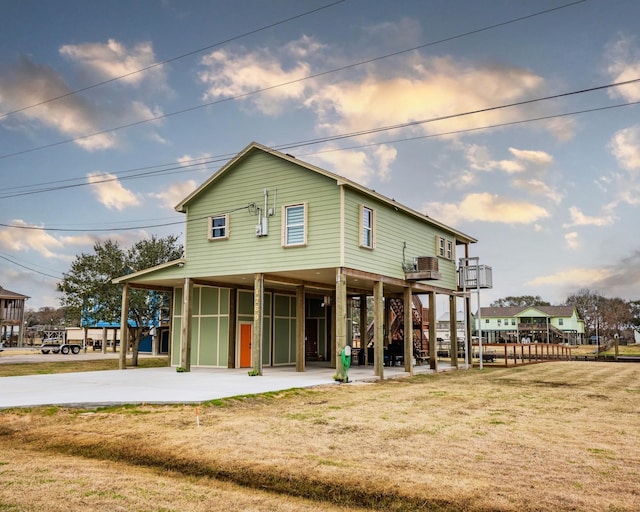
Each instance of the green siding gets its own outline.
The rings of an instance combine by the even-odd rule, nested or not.
[[[188,206],[188,218],[186,238],[187,257],[189,261],[189,273],[191,277],[278,271],[282,270],[336,267],[339,261],[339,188],[333,180],[266,153],[258,152],[249,155],[238,165],[213,182],[208,189],[194,198]],[[282,206],[307,202],[307,246],[287,248],[281,246]],[[275,197],[274,215],[268,218],[268,236],[255,237],[255,227],[258,222],[258,215],[251,215],[247,205],[251,204],[264,209],[264,188],[269,190],[268,208],[272,208]],[[209,241],[207,237],[207,216],[229,213],[228,227],[229,239],[225,240]]]
[[[453,241],[451,236],[435,227],[407,215],[382,202],[377,201],[351,189],[347,189],[345,195],[345,266],[359,270],[386,275],[404,280],[403,259],[403,248],[406,241],[405,257],[407,262],[412,262],[414,257],[425,256],[436,256],[436,237],[440,236]],[[360,248],[359,226],[360,204],[375,210],[375,249]],[[428,283],[445,288],[457,289],[455,255],[453,259],[438,258],[442,279]]]
[[[205,317],[200,319],[200,338],[198,344],[200,348],[200,356],[197,364],[204,366],[217,366],[221,365],[218,359],[218,350],[220,343],[224,340],[218,340],[219,334],[218,329],[219,319],[215,317]]]

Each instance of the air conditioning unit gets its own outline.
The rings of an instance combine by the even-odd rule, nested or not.
[[[415,257],[416,270],[419,272],[423,272],[430,271],[437,272],[439,268],[438,265],[438,257],[423,256],[421,257]]]

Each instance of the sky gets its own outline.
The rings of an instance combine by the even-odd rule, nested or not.
[[[252,140],[278,149],[353,180],[478,239],[469,252],[493,270],[493,289],[482,291],[482,306],[505,296],[537,295],[553,304],[562,304],[568,296],[586,287],[607,297],[640,300],[640,104],[640,37],[638,0],[455,0],[340,0],[212,0],[78,1],[0,0],[0,286],[30,296],[27,308],[60,307],[56,286],[79,253],[91,253],[94,243],[111,239],[126,247],[150,235],[183,237],[183,217],[173,207]]]

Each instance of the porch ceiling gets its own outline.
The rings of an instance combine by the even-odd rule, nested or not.
[[[309,293],[330,294],[336,290],[336,268],[322,268],[316,269],[273,272],[264,274],[265,288],[269,290],[293,291],[296,286],[304,285]],[[351,269],[343,269],[342,271],[347,280],[347,290],[349,295],[372,295],[375,282],[380,281],[384,283],[384,295],[402,294],[404,289],[410,284],[417,294],[432,291],[439,293],[451,294],[450,290],[442,289],[436,286],[413,282],[409,283],[403,280]],[[195,284],[244,289],[253,289],[255,274],[251,273],[219,276],[191,276],[187,274],[183,277],[160,278],[152,280],[129,280],[130,284],[135,287],[152,288],[171,288],[183,286],[184,277],[190,277]]]

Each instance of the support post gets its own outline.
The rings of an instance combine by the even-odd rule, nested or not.
[[[181,344],[180,365],[185,371],[189,372],[191,363],[191,341],[193,297],[193,281],[189,278],[185,278],[183,293],[182,313],[181,332]]]
[[[127,282],[123,287],[122,296],[120,329],[121,333],[120,337],[121,339],[120,343],[119,366],[120,370],[126,369],[126,358],[128,343],[128,316],[130,287]]]
[[[103,327],[102,332],[102,341],[101,350],[102,354],[106,354],[106,349],[108,341],[108,331],[107,327]]]
[[[341,356],[343,348],[346,346],[347,338],[347,281],[346,276],[342,274],[342,269],[338,267],[336,277],[336,289],[335,312],[335,350],[334,357],[336,372],[337,375],[343,375],[343,368]]]
[[[252,368],[254,372],[261,376],[263,374],[262,357],[263,330],[264,320],[264,274],[256,274],[254,281],[254,323],[253,327],[251,351],[252,359]]]
[[[457,298],[453,295],[449,295],[449,308],[450,316],[449,314],[450,324],[450,350],[451,366],[458,369],[458,353],[457,330]]]
[[[227,367],[230,369],[235,367],[236,348],[237,326],[237,290],[233,288],[229,290],[229,324],[228,347],[228,352]]]
[[[381,380],[384,379],[384,372],[383,368],[384,364],[384,306],[383,285],[383,281],[376,281],[374,284],[374,334],[373,338],[374,348],[374,375],[378,376]]]
[[[437,345],[436,340],[437,336],[436,323],[436,293],[432,291],[428,292],[429,302],[429,359],[430,369],[431,369],[437,372]]]
[[[305,290],[304,286],[298,286],[296,289],[296,372],[305,372],[305,358],[306,354],[305,333]]]
[[[410,286],[403,290],[403,317],[404,323],[403,327],[404,335],[404,370],[412,375],[413,375],[413,325],[412,302],[412,290]]]

